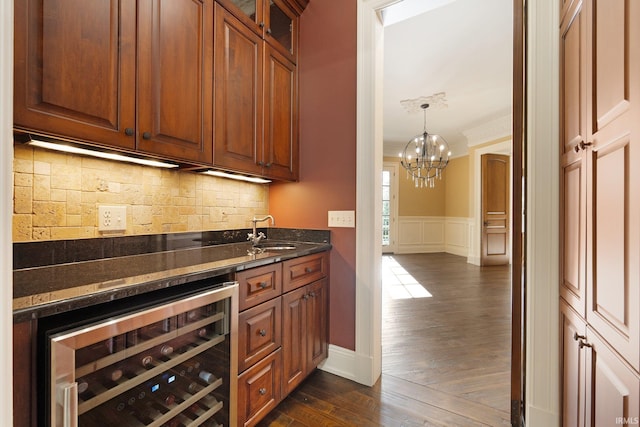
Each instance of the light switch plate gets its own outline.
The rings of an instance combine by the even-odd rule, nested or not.
[[[355,211],[351,210],[345,211],[328,211],[328,227],[336,227],[355,228]]]
[[[126,206],[114,206],[100,205],[98,208],[98,231],[126,231]]]

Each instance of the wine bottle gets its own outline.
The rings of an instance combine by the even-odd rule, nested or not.
[[[199,378],[208,384],[210,384],[214,383],[217,379],[214,374],[210,372],[205,370],[201,370],[198,375]]]

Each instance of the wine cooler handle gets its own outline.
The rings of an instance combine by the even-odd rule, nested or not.
[[[62,427],[78,427],[78,387],[77,381],[73,383],[61,386],[62,390],[61,402],[60,402],[63,411],[62,416],[63,420]]]

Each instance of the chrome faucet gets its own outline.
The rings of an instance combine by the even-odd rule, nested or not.
[[[275,218],[271,215],[267,215],[266,217],[260,218],[253,217],[252,222],[252,233],[248,233],[247,240],[251,241],[253,246],[255,246],[262,240],[266,238],[265,234],[262,232],[257,233],[256,226],[257,222],[261,222],[266,221],[270,219],[271,221],[271,225],[275,227]]]

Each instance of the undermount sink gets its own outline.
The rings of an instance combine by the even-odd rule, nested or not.
[[[289,250],[296,249],[296,245],[288,243],[278,242],[262,242],[264,243],[259,243],[252,248],[258,249],[264,251],[272,251]]]

